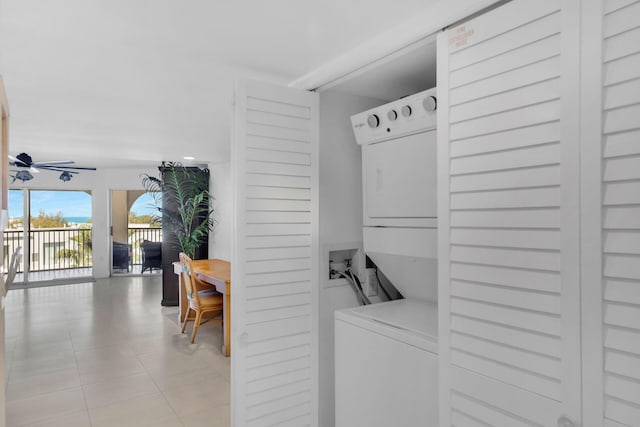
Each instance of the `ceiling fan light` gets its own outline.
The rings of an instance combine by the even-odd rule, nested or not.
[[[65,171],[63,171],[59,177],[60,180],[64,182],[67,182],[71,180],[72,176],[69,172]]]
[[[27,170],[18,170],[20,171],[16,171],[16,173],[13,177],[13,181],[19,180],[23,182],[33,179],[33,175]]]

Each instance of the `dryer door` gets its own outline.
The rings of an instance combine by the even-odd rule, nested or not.
[[[363,146],[363,174],[365,190],[365,225],[375,225],[368,221],[384,218],[432,218],[437,216],[436,195],[436,131],[429,131],[400,138],[369,145]]]

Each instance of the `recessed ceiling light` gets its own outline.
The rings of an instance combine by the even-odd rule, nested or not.
[[[186,156],[182,158],[185,160],[190,160],[188,161],[195,160],[195,157],[190,156]]]

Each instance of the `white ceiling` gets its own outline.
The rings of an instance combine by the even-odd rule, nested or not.
[[[0,0],[0,71],[4,78],[11,110],[10,142],[12,155],[26,150],[37,161],[71,158],[85,165],[106,166],[156,165],[162,160],[182,160],[182,156],[195,156],[199,162],[223,162],[229,157],[231,104],[234,78],[245,76],[285,84],[356,47],[374,36],[399,25],[434,2],[422,0],[326,0],[313,2],[309,0],[188,0]]]

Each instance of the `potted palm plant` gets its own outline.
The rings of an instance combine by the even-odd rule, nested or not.
[[[191,258],[195,257],[197,248],[208,241],[208,235],[213,227],[213,210],[210,202],[212,198],[209,189],[209,170],[186,167],[179,163],[171,162],[163,162],[159,168],[161,173],[159,178],[144,173],[142,181],[146,191],[154,196],[156,215],[162,221],[163,229],[167,229],[170,233],[166,238],[173,243],[181,251],[185,253]]]
[[[213,229],[214,221],[214,211],[211,205],[212,197],[209,188],[209,181],[210,173],[208,169],[188,167],[176,162],[163,162],[159,168],[160,173],[159,177],[143,174],[142,181],[145,191],[153,196],[155,203],[155,216],[161,218],[163,231],[162,257],[163,271],[163,305],[176,305],[178,301],[178,293],[177,278],[173,272],[172,263],[178,260],[178,253],[183,252],[193,259],[197,259],[198,255],[206,257],[209,232]]]

